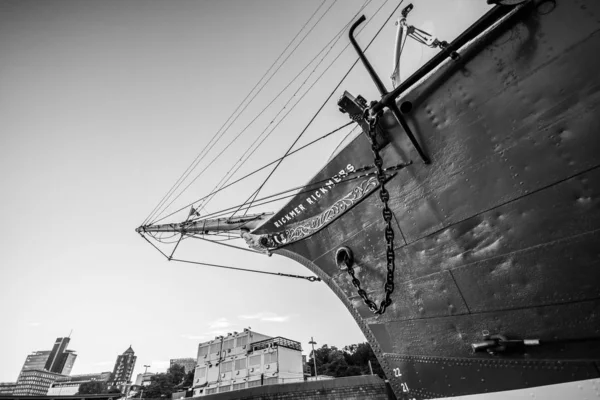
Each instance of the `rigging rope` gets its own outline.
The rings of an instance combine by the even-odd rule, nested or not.
[[[256,207],[285,199],[294,196],[311,192],[320,185],[332,179],[333,178],[329,177],[305,186],[299,186],[282,191],[256,200],[254,206],[246,206],[249,207]],[[367,176],[374,175],[374,172],[370,172],[362,173],[374,168],[373,164],[356,169],[354,172],[349,174],[347,178],[342,178],[337,184],[345,183],[354,180]],[[233,209],[240,206],[236,205],[231,207],[205,215],[200,218],[192,219],[192,221],[197,221],[209,218],[217,218],[226,215]],[[385,172],[394,171],[403,168],[406,164],[398,164],[384,169]],[[298,190],[306,187],[306,190],[290,194],[276,199],[271,198],[294,191]]]
[[[201,201],[208,197],[228,188],[253,175],[270,166],[274,164],[284,157],[281,157],[253,171],[231,183],[215,191],[210,193],[199,199],[182,207],[163,217],[152,222],[152,224],[162,221],[171,216],[188,208],[196,203]],[[310,142],[287,155],[290,156],[328,137],[355,122],[351,121]]]
[[[228,128],[227,128],[219,135],[219,134],[237,112],[247,99],[251,96],[252,92],[256,89],[277,63],[321,8],[327,0],[323,0],[321,3],[276,59],[267,70],[242,101],[230,115],[217,131],[204,149],[200,152],[167,193],[161,200],[158,205],[154,208],[144,221],[143,225],[154,216],[154,214],[183,182],[213,146],[208,150],[208,146],[214,141],[215,137],[219,136],[214,143],[218,142]],[[287,57],[279,67],[267,81],[263,85],[246,106],[252,102],[264,87],[283,65],[287,61]],[[229,126],[230,127],[244,110],[243,109]],[[290,56],[296,50],[297,46],[291,51]]]
[[[283,158],[276,165],[256,191],[250,196],[246,202],[250,201],[250,205],[254,200],[252,198],[256,198],[261,190],[279,166],[285,157],[293,148],[322,110],[352,70],[356,65],[360,59],[357,58],[340,82],[339,82],[308,123],[285,153]],[[364,51],[365,53],[377,37],[385,25],[403,2],[403,0],[399,2],[399,3],[385,21],[366,47],[365,47]],[[379,11],[387,2],[386,0],[377,11]],[[343,49],[345,50],[350,44],[350,43]]]
[[[247,154],[260,138],[269,128],[270,124],[261,132],[240,158],[215,186],[212,190],[213,192],[221,186],[225,185],[262,145],[267,138],[272,134],[282,121],[286,118],[289,113],[289,111],[271,130],[249,154]],[[366,0],[361,7],[352,18],[321,50],[300,72],[283,90],[286,90],[308,67],[331,43],[331,46],[321,60],[300,87],[302,87],[323,61],[340,39],[343,33],[351,23],[352,19],[362,11],[372,0]],[[297,93],[299,89],[294,94],[271,121],[271,124],[286,107],[291,100]],[[204,201],[202,207],[205,207],[214,197],[214,193],[213,196]],[[304,96],[303,94],[296,104],[300,102]],[[313,83],[307,92],[311,90],[315,83]],[[267,107],[268,107],[276,100],[274,99]],[[321,78],[323,74],[321,74],[317,80]],[[257,118],[250,122],[253,123]],[[338,59],[339,55],[334,61]],[[295,104],[292,109],[296,106]],[[334,63],[332,62],[330,66]]]
[[[262,91],[271,80],[283,66],[291,56],[310,34],[337,1],[335,0],[323,14],[319,18],[316,22],[304,36],[295,46],[273,73],[262,85],[259,90],[255,93],[248,103],[240,110],[238,114],[221,133],[219,137],[206,151],[206,155],[216,144],[239,117]],[[156,215],[160,215],[162,213],[187,190],[192,183],[219,157],[217,156],[210,162],[208,166],[203,169],[198,176],[179,193],[166,207],[162,207],[162,211]],[[323,2],[315,12],[282,53],[261,79],[262,80],[273,66],[285,52],[289,46],[297,37],[300,32],[305,28],[308,23],[314,16],[325,2],[325,0]],[[180,187],[183,182],[198,165],[201,160],[198,160],[193,167],[185,176],[183,180],[179,183],[175,189],[176,190]],[[233,144],[246,129],[246,127],[233,139],[219,155],[219,156]],[[287,87],[287,86],[274,98],[254,120],[256,120],[283,92]],[[252,93],[253,88],[246,98]],[[239,105],[235,112],[239,109]],[[240,105],[245,101],[245,99]],[[171,195],[175,192],[173,191]]]
[[[269,166],[275,163],[279,162],[278,166],[282,160],[288,156],[296,152],[297,151],[290,152],[288,148],[288,152],[282,157],[269,164],[266,165],[257,170],[252,173],[245,176],[228,185],[201,198],[163,217],[155,220],[150,223],[154,224],[161,221],[190,206],[192,206],[197,202],[199,202],[216,193],[232,185]],[[296,141],[292,146],[293,147],[297,141],[308,128],[313,121],[323,108],[326,103],[347,77],[359,60],[357,59],[344,76],[317,112],[313,117],[309,123],[304,129],[299,136]],[[390,0],[386,0],[375,12],[370,20],[363,27],[363,29],[373,20],[374,16],[378,14],[383,7]],[[351,44],[347,44],[341,52],[337,56],[333,61],[328,68],[333,64],[350,45]],[[370,42],[367,48],[372,44],[374,40],[381,31],[385,24],[384,24]],[[185,191],[198,177],[198,176],[183,190]],[[370,0],[365,3],[361,9],[370,3]],[[386,24],[390,20],[391,16],[386,20]],[[318,80],[311,85],[311,88],[315,85]],[[166,207],[167,208],[172,204],[175,199]],[[327,71],[325,70],[319,78]],[[258,193],[254,192],[257,194],[253,197],[256,198]],[[394,11],[398,8],[400,6],[397,6]],[[305,148],[305,146],[297,150]],[[332,39],[333,41],[337,35]],[[311,62],[315,60],[316,56]],[[249,198],[246,202],[247,202],[251,199]],[[347,27],[351,22],[346,25]],[[311,145],[314,141],[310,143]],[[180,193],[178,197],[182,194]],[[307,66],[311,64],[309,63]],[[205,168],[202,172],[204,172]],[[324,48],[321,52],[325,49]]]
[[[301,189],[305,189],[304,191],[295,193],[273,200],[255,205],[256,206],[248,205],[246,206],[246,202],[239,205],[234,206],[202,216],[201,219],[212,218],[217,218],[230,213],[228,212],[235,208],[241,208],[244,206],[251,208],[287,198],[293,196],[310,192],[318,188],[325,183],[332,180],[332,176],[318,181],[317,181],[308,185],[304,185],[298,186],[263,197],[254,202],[263,201],[278,196],[287,194]],[[373,174],[371,173],[361,173],[373,168],[374,166],[371,165],[357,169],[355,172],[349,173],[348,178],[343,178],[335,184],[338,185]],[[385,170],[390,170],[392,167]]]
[[[242,204],[243,206],[252,208],[271,203],[299,195],[312,192],[322,184],[332,179],[328,178],[314,183],[305,187],[313,186],[309,189],[290,194],[287,193],[303,188],[304,186],[297,187],[261,198],[261,199],[256,200],[254,205],[246,205]],[[217,218],[229,214],[229,211],[234,208],[240,206],[235,206],[222,210],[203,216],[202,219],[210,217]],[[376,175],[376,172],[373,171],[343,179],[339,182],[337,184],[343,183],[362,178],[367,176]],[[393,171],[404,168],[407,164],[401,163],[384,169],[385,172]],[[359,169],[355,172],[362,172],[374,168],[371,164],[369,166]],[[284,194],[288,194],[282,197],[265,201],[273,197],[282,195]]]
[[[232,270],[250,272],[262,274],[293,278],[304,279],[310,281],[310,282],[321,281],[321,279],[317,277],[313,276],[305,276],[290,274],[272,272],[242,268],[227,266],[216,264],[199,262],[177,259],[168,256],[159,248],[147,239],[144,235],[140,233],[143,238],[158,251],[169,261],[175,261],[179,262],[212,267]]]
[[[166,211],[218,158],[264,113],[319,56],[330,44],[332,45],[297,91],[292,96],[277,114],[275,118],[284,110],[291,100],[298,92],[337,43],[344,31],[351,23],[350,21],[346,26],[339,31],[317,54],[273,99],[252,121],[241,130],[238,134],[218,155],[214,157],[210,164],[197,174],[173,200],[164,208],[162,212]],[[215,190],[233,169],[236,168],[230,175],[225,182],[229,181],[233,176],[275,130],[279,125],[314,86],[346,49],[348,44],[342,51],[330,64],[325,70],[301,97],[298,101],[271,130],[260,142],[244,160],[236,167],[237,162],[223,177],[219,183],[213,188],[212,193],[202,198],[207,200],[200,204],[197,208],[204,208],[207,204],[214,196]],[[242,156],[244,157],[252,147],[269,128],[270,123],[249,147]],[[363,5],[359,11],[355,13],[355,16],[371,2],[371,0],[367,0]],[[161,218],[151,222],[154,223],[163,219]],[[380,6],[374,15],[378,13],[381,8]]]

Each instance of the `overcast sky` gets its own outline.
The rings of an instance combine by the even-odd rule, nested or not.
[[[267,130],[289,98],[288,111],[322,72],[324,76],[238,173],[238,177],[282,155],[355,60],[345,32],[313,74],[314,64],[216,161],[211,161],[356,14],[365,0],[310,0],[138,1],[0,0],[0,222],[0,249],[2,253],[0,272],[0,381],[15,381],[28,353],[51,348],[56,337],[66,336],[73,329],[70,349],[79,352],[72,374],[111,371],[117,356],[131,344],[137,356],[136,375],[148,363],[152,372],[164,371],[170,358],[195,357],[198,342],[246,327],[268,335],[281,336],[302,342],[306,355],[311,335],[318,343],[341,346],[366,340],[347,310],[325,284],[167,262],[134,232],[316,10],[316,14],[291,47],[299,43],[318,19],[322,18],[277,74],[190,177],[210,164],[211,168],[173,203],[172,210],[206,194],[257,137]],[[484,0],[418,0],[409,21],[450,41],[488,9]],[[189,240],[181,244],[180,258],[269,271],[311,275],[305,268],[280,256],[267,257]],[[284,162],[264,190],[264,195],[304,183],[320,168],[346,133],[347,129]],[[375,100],[377,91],[360,65],[348,77],[298,144],[306,143],[347,122],[334,103],[344,90]],[[405,2],[385,26],[368,55],[389,88],[396,20]],[[375,0],[368,2],[363,14],[372,19],[358,39],[364,47],[398,4],[393,1]],[[244,201],[264,175],[234,188],[207,206],[208,212]],[[401,70],[404,78],[436,52],[411,42],[407,44]]]

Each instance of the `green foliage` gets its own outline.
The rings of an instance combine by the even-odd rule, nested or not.
[[[363,375],[368,375],[371,373],[369,367],[369,360],[371,363],[373,373],[385,379],[385,375],[376,357],[369,344],[367,342],[346,346],[341,350],[333,346],[323,345],[321,348],[314,351],[317,364],[317,370],[319,375],[326,375],[336,377]],[[312,375],[314,375],[313,353],[312,351],[308,362],[311,368]]]
[[[91,381],[89,382],[81,383],[78,394],[80,395],[87,394],[104,394],[108,392],[107,384],[103,381]]]
[[[194,370],[191,370],[186,374],[182,384],[180,385],[184,388],[190,388],[193,386],[194,376]]]
[[[167,374],[171,375],[171,379],[174,384],[177,385],[181,384],[184,380],[186,375],[184,366],[177,364],[172,365],[167,371]]]
[[[167,373],[163,373],[159,374],[156,374],[151,377],[151,383],[147,386],[143,388],[143,394],[145,398],[158,398],[162,397],[171,398],[172,393],[176,391],[174,388],[175,386],[172,380],[172,376]]]
[[[172,394],[185,389],[191,387],[193,383],[194,371],[191,371],[186,374],[183,366],[175,364],[164,373],[156,374],[151,377],[151,383],[143,388],[143,398],[165,398],[170,399]],[[142,389],[134,397],[139,398],[142,394]]]

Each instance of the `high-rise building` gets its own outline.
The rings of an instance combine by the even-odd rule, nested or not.
[[[77,355],[75,351],[66,349],[71,339],[67,337],[65,338],[57,338],[53,347],[52,350],[42,351],[36,351],[28,355],[22,368],[21,373],[27,370],[44,370],[63,375],[69,375],[73,367]]]
[[[194,371],[196,366],[196,359],[194,358],[180,358],[178,359],[171,359],[170,362],[170,367],[172,367],[175,365],[180,365],[184,367],[185,374],[191,371]]]
[[[43,370],[48,360],[51,351],[36,351],[27,356],[24,364],[21,371],[28,370],[32,369]]]
[[[117,387],[122,390],[126,384],[130,383],[131,378],[135,364],[137,358],[131,346],[122,354],[117,357],[117,358],[109,385],[112,387]]]
[[[65,350],[70,342],[69,336],[64,338],[57,338],[46,363],[44,368],[48,371],[63,374],[69,374],[77,355],[72,351]],[[68,368],[68,372],[64,371]]]
[[[43,370],[27,369],[29,370],[22,370],[16,383],[16,386],[13,392],[13,396],[25,396],[46,395],[50,387],[58,378],[63,377],[63,375]]]
[[[64,375],[70,375],[77,355],[74,351],[70,350],[66,350],[64,354],[63,353],[64,361],[64,365],[61,372],[60,373]]]

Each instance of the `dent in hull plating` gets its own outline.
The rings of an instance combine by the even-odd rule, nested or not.
[[[346,273],[335,266],[334,254],[342,244],[354,250],[356,275],[372,297],[382,298],[385,275],[385,247],[380,200],[372,194],[315,234],[275,251],[298,261],[320,276],[347,306],[374,349],[398,397],[418,399],[448,397],[535,387],[599,377],[600,345],[600,173],[600,3],[594,0],[530,2],[513,22],[485,32],[460,50],[461,59],[443,63],[399,98],[397,103],[411,102],[413,111],[405,117],[433,163],[422,165],[414,149],[388,114],[381,124],[391,142],[380,151],[387,166],[415,159],[415,164],[399,172],[386,185],[391,195],[390,205],[396,219],[396,269],[393,302],[384,315],[375,317],[363,304]],[[541,339],[542,345],[504,354],[471,353],[471,344],[481,341],[485,331],[522,339]],[[367,139],[362,135],[345,148],[313,179],[313,183],[327,178],[351,162],[359,166],[373,163]],[[330,204],[348,191],[348,183],[332,191]],[[254,233],[263,234],[275,231],[267,223]],[[289,211],[287,206],[273,220]]]

